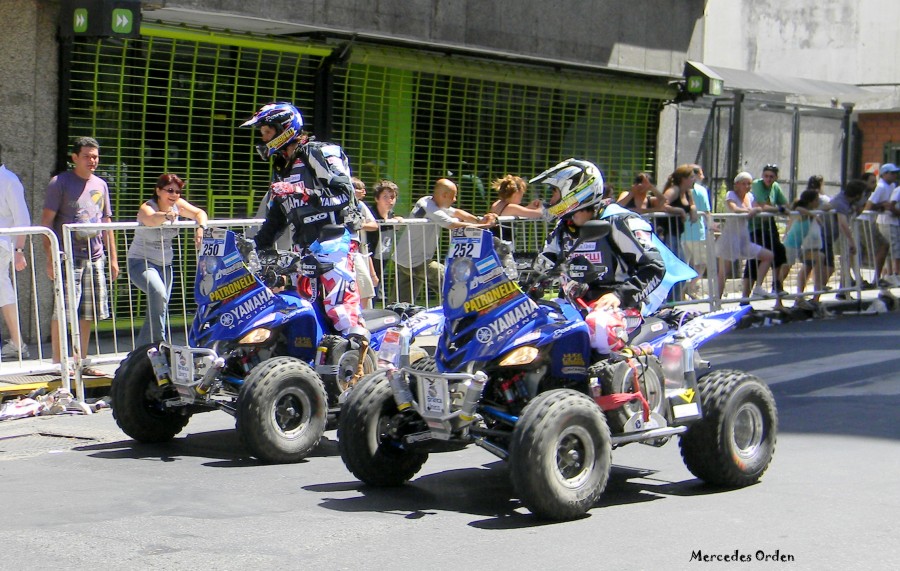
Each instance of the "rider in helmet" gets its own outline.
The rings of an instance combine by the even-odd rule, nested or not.
[[[262,139],[256,150],[266,160],[272,159],[273,173],[270,193],[271,199],[265,221],[254,238],[259,249],[271,248],[278,237],[290,225],[293,229],[293,242],[295,250],[313,255],[329,269],[322,274],[318,284],[307,284],[306,289],[320,285],[327,315],[340,333],[353,333],[356,328],[363,325],[353,263],[353,255],[358,248],[358,231],[361,218],[352,183],[348,160],[340,145],[312,140],[303,130],[303,120],[299,111],[289,103],[277,102],[266,105],[240,126],[258,128]]]
[[[662,257],[653,244],[650,225],[636,214],[613,207],[605,216],[603,211],[612,203],[610,199],[603,200],[603,178],[598,168],[590,162],[573,159],[568,159],[540,174],[529,182],[546,184],[559,193],[559,201],[548,207],[548,214],[559,221],[548,237],[538,263],[546,265],[560,263],[558,257],[564,250],[570,259],[578,255],[587,258],[599,275],[594,281],[586,285],[570,282],[573,287],[583,286],[576,296],[585,302],[588,312],[586,319],[589,329],[592,348],[602,355],[623,348],[627,340],[621,311],[628,308],[640,309],[641,303],[661,282],[666,270]],[[602,215],[611,225],[611,232],[599,240],[582,242],[575,253],[570,248],[578,237],[580,226]]]

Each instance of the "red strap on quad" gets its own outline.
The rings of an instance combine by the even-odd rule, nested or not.
[[[620,407],[626,403],[635,400],[640,400],[644,415],[644,422],[648,422],[650,418],[650,410],[649,403],[642,393],[639,382],[639,376],[637,367],[633,359],[628,359],[626,362],[631,369],[634,377],[633,384],[635,390],[631,393],[616,393],[593,398],[603,411],[613,410]]]

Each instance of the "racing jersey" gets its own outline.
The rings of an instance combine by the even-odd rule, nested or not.
[[[293,243],[304,249],[319,238],[322,228],[330,224],[345,225],[356,240],[360,217],[358,205],[350,179],[350,171],[347,157],[341,147],[335,144],[316,141],[310,141],[299,146],[291,158],[282,166],[274,166],[272,198],[267,216],[255,238],[257,245],[260,249],[270,248],[289,223],[293,226]]]
[[[662,257],[651,241],[650,225],[636,214],[623,215],[614,215],[604,218],[612,224],[610,234],[598,240],[582,242],[575,251],[567,255],[570,260],[577,256],[583,256],[590,261],[600,276],[589,285],[589,291],[583,298],[589,303],[607,293],[615,293],[621,301],[623,307],[637,308],[650,293],[660,285],[666,270]],[[579,228],[569,220],[562,220],[555,227],[544,246],[543,254],[558,261],[558,257],[563,250],[568,252],[578,236]]]

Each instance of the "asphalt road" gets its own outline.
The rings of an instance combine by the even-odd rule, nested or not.
[[[333,430],[311,458],[299,465],[263,466],[245,456],[229,416],[219,413],[198,414],[176,440],[168,446],[139,446],[119,433],[108,410],[89,417],[49,417],[0,423],[0,527],[0,569],[91,569],[455,569],[473,567],[503,569],[894,569],[899,559],[898,534],[900,442],[900,322],[895,314],[798,323],[733,332],[710,343],[703,355],[716,366],[748,370],[770,383],[779,406],[780,432],[774,461],[760,484],[734,492],[711,488],[694,479],[681,462],[677,441],[658,449],[633,443],[614,452],[611,480],[600,504],[581,520],[553,525],[536,521],[514,497],[505,464],[479,448],[432,456],[412,483],[394,490],[362,487],[341,464]],[[736,554],[750,561],[729,563],[719,559]]]

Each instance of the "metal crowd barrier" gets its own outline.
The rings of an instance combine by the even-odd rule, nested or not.
[[[65,343],[67,338],[66,316],[60,311],[55,322],[48,317],[53,304],[42,303],[36,285],[45,279],[46,268],[44,256],[35,256],[36,251],[43,253],[44,240],[49,240],[51,255],[51,266],[53,289],[53,301],[61,307],[63,302],[63,292],[59,278],[61,274],[59,241],[51,229],[41,226],[30,226],[0,229],[0,236],[13,240],[19,236],[26,236],[24,251],[27,266],[21,273],[14,269],[14,253],[10,253],[10,265],[0,268],[0,270],[8,273],[15,297],[14,308],[17,319],[19,338],[30,354],[26,358],[21,350],[17,358],[4,359],[0,354],[0,375],[11,376],[58,373],[61,378],[63,387],[70,391],[69,361],[67,355],[61,355],[61,363],[52,363],[51,355],[46,354],[40,340],[50,334],[43,324],[57,328],[61,343]],[[4,342],[11,338],[8,323],[4,316],[3,322]]]
[[[119,362],[135,347],[138,330],[145,317],[145,297],[127,278],[127,252],[137,221],[99,224],[70,224],[63,227],[63,252],[71,252],[74,233],[111,230],[116,238],[120,278],[113,284],[107,265],[107,279],[110,287],[111,319],[107,322],[93,319],[90,333],[93,343],[86,356],[75,353],[73,372],[78,397],[84,396],[83,368],[94,365]],[[813,273],[819,270],[819,254],[803,252],[793,262],[782,292],[775,296],[765,296],[778,302],[803,296],[855,292],[858,297],[868,284],[879,287],[875,266],[880,254],[876,225],[855,217],[850,223],[856,248],[852,253],[846,235],[840,233],[834,243],[835,270],[801,288],[796,276],[807,261]],[[727,303],[758,301],[760,297],[744,296],[740,285],[746,258],[723,264],[725,281],[724,296],[719,297],[717,241],[730,223],[737,229],[748,222],[745,214],[710,214],[705,246],[705,268],[694,284],[676,289],[669,298],[669,305],[706,304],[711,311]],[[184,343],[194,313],[193,286],[196,269],[196,252],[189,232],[197,226],[195,222],[177,222],[170,226],[181,230],[174,244],[176,253],[173,289],[167,313],[166,330],[168,339]],[[49,239],[53,253],[54,304],[63,308],[63,290],[58,276],[65,275],[68,281],[66,290],[68,314],[60,311],[54,325],[59,328],[61,346],[69,347],[67,331],[71,330],[71,346],[80,347],[81,333],[74,310],[74,264],[71,255],[62,255],[54,234],[43,226],[0,230],[0,235],[29,235],[27,252],[30,280],[36,284],[39,278],[35,264],[33,235]],[[440,305],[443,270],[423,273],[417,288],[412,287],[406,274],[401,274],[394,259],[394,248],[372,259],[381,278],[373,306],[382,308],[401,300],[431,308]],[[32,295],[33,319],[37,324],[37,359],[12,361],[0,360],[0,374],[22,374],[59,371],[66,389],[72,388],[69,363],[72,359],[65,350],[61,355],[61,363],[53,365],[40,343],[46,336],[40,325],[48,320],[39,311],[37,290]],[[529,268],[534,258],[541,251],[550,227],[545,221],[501,217],[505,235],[511,239],[514,256],[521,269]],[[408,219],[401,222],[379,222],[382,231],[394,233],[394,243],[405,240],[408,246],[425,245],[426,227],[432,223],[424,219]],[[434,253],[427,261],[435,265],[443,264],[449,241],[449,232],[438,227],[430,246]],[[262,219],[210,220],[208,227],[242,228],[250,237]],[[785,215],[758,215],[774,218],[779,236],[783,237],[789,218],[799,221],[801,214],[795,212]],[[676,255],[694,247],[684,245],[673,232],[662,232]],[[645,217],[658,228],[672,224],[671,216],[655,213]],[[815,212],[822,226],[836,222],[835,212]],[[774,267],[767,276],[765,289],[772,291]],[[17,295],[17,313],[22,316],[22,298]],[[61,259],[67,272],[62,274]]]

